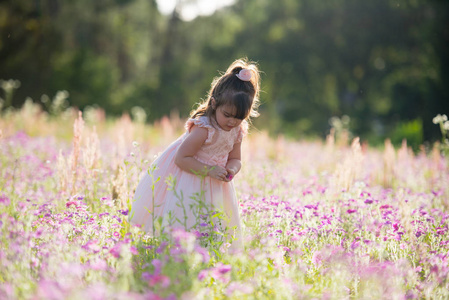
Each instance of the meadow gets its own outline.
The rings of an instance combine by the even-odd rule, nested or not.
[[[214,224],[206,224],[202,231],[188,232],[177,229],[156,239],[128,223],[129,204],[140,176],[147,171],[154,157],[183,132],[183,121],[174,114],[153,124],[145,124],[145,114],[137,108],[117,119],[108,119],[100,108],[90,108],[82,114],[73,108],[58,109],[58,104],[47,112],[29,100],[21,109],[4,110],[0,123],[0,299],[445,299],[449,298],[448,265],[449,171],[448,161],[437,146],[414,153],[405,143],[397,149],[387,140],[383,149],[375,149],[344,132],[331,132],[325,141],[292,141],[280,136],[274,138],[253,127],[243,145],[243,168],[234,180],[240,204],[245,247],[244,251],[230,251],[228,242],[217,242],[215,238],[221,234]]]

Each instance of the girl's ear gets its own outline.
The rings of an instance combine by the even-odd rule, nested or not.
[[[210,102],[213,110],[217,109],[216,108],[216,102],[214,98],[215,97],[211,97]]]

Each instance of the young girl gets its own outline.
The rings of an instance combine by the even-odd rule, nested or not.
[[[157,234],[156,221],[160,220],[159,226],[183,227],[189,231],[202,223],[204,209],[197,209],[208,207],[212,211],[224,212],[225,217],[221,225],[226,227],[226,232],[234,237],[233,248],[238,248],[242,246],[241,228],[237,200],[232,180],[241,169],[241,142],[247,131],[249,118],[258,116],[257,110],[259,91],[259,72],[256,64],[242,60],[235,60],[223,75],[214,79],[206,100],[193,112],[185,125],[186,132],[169,146],[153,163],[151,168],[140,181],[136,190],[130,216],[131,222],[142,226],[143,229],[151,234]]]

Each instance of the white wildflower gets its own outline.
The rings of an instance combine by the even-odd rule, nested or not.
[[[434,120],[432,120],[434,124],[439,124],[441,119],[441,115],[439,114],[432,119]]]
[[[365,188],[366,186],[365,182],[361,181],[357,181],[354,183],[354,187],[357,188]]]
[[[448,120],[447,116],[444,114],[442,115],[438,114],[437,116],[433,118],[433,122],[434,124],[438,124],[444,122]]]
[[[341,119],[341,121],[344,125],[348,126],[346,125],[349,125],[350,121],[350,117],[346,115],[343,115]]]
[[[443,129],[447,131],[449,131],[449,121],[445,121],[443,125]]]
[[[132,146],[133,144],[134,149],[135,148],[139,147],[139,143],[137,141],[133,141]]]

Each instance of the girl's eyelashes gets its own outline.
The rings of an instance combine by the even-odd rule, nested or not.
[[[221,111],[226,118],[234,117],[234,116],[223,110],[221,110]]]
[[[236,116],[228,114],[229,113],[223,113],[226,118],[235,118],[239,120],[244,120],[244,117],[243,119],[239,118],[236,117]]]

